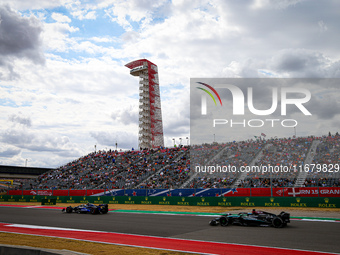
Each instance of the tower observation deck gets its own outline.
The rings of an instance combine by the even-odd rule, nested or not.
[[[158,69],[156,65],[146,59],[141,59],[129,63],[125,65],[127,67],[131,69],[130,74],[134,76],[139,76],[139,148],[156,148],[164,145],[163,129],[162,118],[160,94],[159,85],[158,73]]]

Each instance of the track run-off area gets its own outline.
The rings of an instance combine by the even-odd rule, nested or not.
[[[108,214],[102,215],[80,214],[73,213],[69,214],[61,212],[61,207],[14,205],[0,204],[0,232],[71,239],[76,240],[120,245],[205,254],[235,254],[239,255],[246,254],[294,254],[300,255],[315,254],[340,254],[339,238],[340,234],[340,220],[335,218],[295,217],[291,215],[291,223],[285,228],[278,229],[270,227],[246,227],[234,226],[222,227],[218,226],[214,227],[208,225],[210,219],[215,217],[216,213],[160,212],[145,212],[134,210],[111,210]]]

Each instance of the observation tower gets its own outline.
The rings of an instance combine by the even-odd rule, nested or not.
[[[150,148],[148,149],[164,146],[163,128],[162,120],[161,105],[158,74],[158,69],[156,65],[146,59],[141,59],[129,63],[125,65],[127,67],[131,69],[130,74],[134,76],[139,76],[139,148]]]

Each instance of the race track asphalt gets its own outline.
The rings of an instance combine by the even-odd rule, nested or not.
[[[166,237],[220,242],[285,248],[340,253],[340,223],[330,222],[302,221],[292,220],[290,224],[285,228],[278,229],[270,227],[244,227],[236,226],[220,227],[222,226],[211,227],[208,223],[212,217],[175,215],[142,214],[110,212],[105,215],[77,214],[74,213],[70,214],[63,213],[59,210],[0,207],[0,222],[5,223],[28,224],[33,225],[57,227],[124,233]]]

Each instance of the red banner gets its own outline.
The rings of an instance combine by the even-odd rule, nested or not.
[[[53,192],[53,196],[69,196],[69,191],[71,190],[54,190]]]
[[[86,196],[86,190],[70,190],[69,195],[70,196]]]
[[[18,194],[13,194],[15,193],[19,193],[17,192],[21,193],[19,194],[18,195],[24,194],[22,195],[30,195],[37,196],[35,195],[46,196],[52,196],[52,190],[22,190],[24,191],[18,190],[11,190],[9,191],[9,195],[17,195]]]
[[[87,196],[91,196],[95,194],[102,193],[104,192],[104,189],[101,189],[97,190],[87,190]]]
[[[284,188],[273,188],[272,190],[273,197],[283,197],[284,195]]]
[[[271,196],[271,189],[269,188],[252,188],[251,191],[251,196]]]
[[[22,190],[9,190],[8,193],[8,195],[22,195]]]
[[[340,197],[340,187],[320,187],[319,189],[320,197]]]
[[[303,197],[317,197],[319,196],[319,192],[318,187],[301,187],[299,191],[300,191],[300,196]]]

